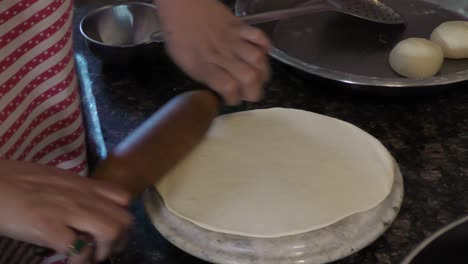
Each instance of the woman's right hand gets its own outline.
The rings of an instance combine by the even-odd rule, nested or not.
[[[233,105],[238,104],[242,101],[259,101],[262,97],[264,84],[270,79],[270,67],[268,59],[268,53],[271,48],[270,39],[259,29],[248,25],[230,11],[220,0],[156,0],[158,7],[167,50],[177,65],[195,80],[205,84],[222,96],[226,104]]]
[[[130,201],[130,195],[124,191],[106,183],[84,178],[65,171],[41,165],[20,162],[0,160],[0,234],[12,238],[55,250],[61,253],[68,254],[71,246],[77,238],[77,232],[88,234],[94,238],[95,248],[94,252],[95,262],[104,260],[119,246],[132,220],[131,216],[127,209]],[[90,248],[82,254],[71,257],[72,263],[76,264],[86,263]]]

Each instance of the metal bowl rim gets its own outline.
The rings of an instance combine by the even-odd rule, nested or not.
[[[118,3],[106,5],[98,8],[94,9],[85,15],[81,20],[79,25],[79,29],[82,36],[88,41],[101,46],[112,48],[128,48],[139,47],[147,45],[153,43],[153,41],[151,40],[144,42],[135,44],[119,45],[112,45],[103,43],[92,38],[85,33],[83,27],[84,23],[92,16],[96,14],[105,10],[113,8],[117,6],[143,6],[150,7],[157,10],[157,6],[153,4],[138,2],[127,2],[125,3]]]
[[[408,264],[420,253],[431,243],[437,239],[451,230],[467,222],[468,222],[468,216],[465,216],[445,226],[429,237],[427,238],[422,242],[414,249],[411,252],[402,262],[401,264]]]

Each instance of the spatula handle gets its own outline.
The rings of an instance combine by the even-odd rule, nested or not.
[[[279,10],[265,12],[251,15],[241,16],[239,17],[246,23],[252,25],[285,19],[304,15],[308,15],[317,12],[325,11],[326,10],[333,9],[333,7],[325,1],[318,1],[316,2],[311,2],[309,5]]]
[[[198,90],[185,93],[174,98],[133,132],[118,145],[103,162],[98,165],[92,176],[96,179],[111,182],[128,191],[135,197],[152,185],[182,159],[202,140],[212,121],[218,114],[220,103],[219,97],[209,90]]]

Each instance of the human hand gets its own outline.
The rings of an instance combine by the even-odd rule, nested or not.
[[[126,192],[106,183],[84,178],[58,169],[29,163],[0,160],[0,234],[8,237],[55,250],[60,253],[69,254],[70,250],[69,246],[73,245],[78,237],[78,233],[86,234],[93,238],[96,248],[85,247],[83,252],[72,255],[70,261],[74,264],[89,263],[89,258],[96,258],[90,261],[103,261],[119,246],[132,220],[127,208],[131,198]]]
[[[176,63],[189,75],[196,80],[207,85],[212,89],[222,95],[226,103],[230,105],[238,104],[241,100],[252,101],[257,101],[262,97],[264,83],[269,80],[270,74],[269,64],[267,55],[271,47],[270,41],[262,31],[244,23],[230,12],[230,10],[217,0],[159,0],[157,2],[160,12],[161,21],[168,52]]]

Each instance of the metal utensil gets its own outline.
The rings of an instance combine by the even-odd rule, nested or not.
[[[468,263],[468,253],[466,249],[468,245],[468,216],[466,216],[442,228],[431,236],[426,239],[413,250],[400,264],[421,264],[444,263]]]
[[[105,6],[94,10],[87,14],[82,20],[80,24],[80,28],[81,32],[86,39],[92,42],[111,46],[128,47],[150,42],[150,33],[161,31],[156,6],[151,4],[141,3],[123,3]]]
[[[251,15],[241,17],[244,22],[251,24],[255,24],[268,22],[300,16],[318,12],[329,11],[336,11],[351,15],[360,18],[379,23],[386,24],[396,25],[405,23],[405,20],[395,11],[381,2],[380,0],[308,0],[296,7],[285,9],[272,11]]]
[[[335,11],[350,15],[370,21],[390,25],[398,25],[405,24],[405,20],[395,11],[378,0],[308,0],[296,7],[260,13],[252,15],[239,16],[246,23],[252,25],[269,22],[301,16],[319,12],[330,11]],[[156,42],[160,42],[164,40],[161,32],[155,32],[151,35],[151,39]]]
[[[94,10],[84,16],[80,24],[80,31],[91,51],[105,62],[114,65],[125,65],[135,62],[139,64],[146,62],[152,62],[156,56],[163,52],[158,48],[161,44],[151,40],[152,33],[161,31],[156,7],[150,4],[134,2],[135,3],[121,3],[108,5]]]

